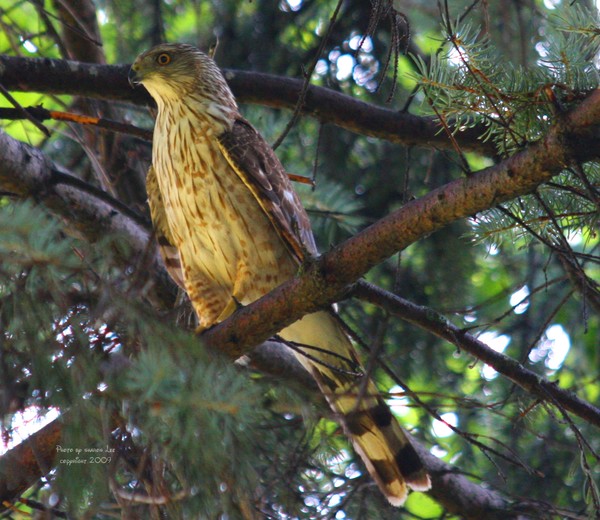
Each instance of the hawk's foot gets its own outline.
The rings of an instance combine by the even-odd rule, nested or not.
[[[235,296],[232,296],[228,303],[217,318],[216,323],[220,323],[220,322],[225,320],[237,310],[243,306]]]

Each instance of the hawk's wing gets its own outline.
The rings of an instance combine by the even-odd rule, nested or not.
[[[183,273],[179,253],[177,248],[174,244],[168,224],[160,190],[157,183],[156,174],[153,167],[150,166],[146,179],[146,187],[153,226],[161,255],[169,274],[179,287],[185,290]]]
[[[317,250],[308,217],[281,163],[270,146],[248,121],[240,118],[234,122],[233,129],[221,135],[218,140],[221,151],[237,174],[257,200],[279,235],[295,258],[301,262],[307,254],[316,256]]]

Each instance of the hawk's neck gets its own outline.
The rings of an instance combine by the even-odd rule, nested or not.
[[[157,101],[159,111],[156,123],[163,126],[162,130],[167,131],[169,127],[177,126],[179,122],[183,119],[187,120],[195,129],[207,135],[216,137],[231,129],[236,118],[240,116],[237,106],[208,99],[195,99],[190,97],[186,99],[168,99]]]

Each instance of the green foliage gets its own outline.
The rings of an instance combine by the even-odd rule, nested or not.
[[[128,247],[122,237],[108,236],[93,245],[68,233],[71,228],[35,206],[3,198],[0,213],[0,406],[4,429],[18,426],[19,410],[59,411],[65,424],[62,447],[95,450],[111,462],[79,464],[66,452],[42,489],[29,495],[77,517],[110,518],[118,506],[144,518],[241,518],[248,503],[267,518],[453,518],[424,494],[411,494],[403,511],[393,510],[377,493],[336,422],[304,394],[206,352],[193,335],[177,327],[174,316],[186,309],[155,311],[146,297],[150,289],[138,257],[123,265]],[[442,20],[434,3],[414,2],[409,15],[414,56],[400,57],[395,97],[388,101],[395,65],[387,59],[392,37],[387,18],[367,35],[373,2],[346,1],[320,57],[315,55],[337,2],[189,1],[102,0],[96,3],[103,50],[109,63],[125,63],[161,38],[195,43],[206,49],[218,36],[217,58],[219,65],[301,78],[317,57],[320,62],[310,81],[398,111],[404,108],[416,81],[421,86],[408,110],[418,115],[434,115],[461,128],[482,128],[480,139],[495,143],[498,158],[465,154],[472,174],[540,139],[547,129],[597,85],[598,16],[579,2],[561,2],[556,10],[537,3],[451,2],[450,20]],[[600,322],[593,300],[598,291],[598,163],[592,162],[567,169],[535,192],[439,231],[368,272],[368,280],[439,313],[531,370],[594,404],[600,395],[597,371]],[[599,438],[594,427],[545,403],[454,347],[372,305],[352,300],[341,303],[343,318],[380,356],[373,374],[382,390],[392,393],[394,414],[435,454],[483,486],[513,499],[539,500],[568,514],[593,515]],[[465,175],[458,154],[403,146],[347,132],[303,115],[277,151],[288,171],[310,177],[316,164],[317,188],[299,187],[322,250],[437,187]],[[108,189],[137,211],[144,212],[141,184],[125,184],[148,166],[148,146],[109,134],[57,132],[46,142],[29,123],[7,121],[4,128],[20,139],[41,145],[46,153],[87,182]],[[63,29],[53,3],[16,2],[1,8],[0,53],[60,58]],[[292,117],[289,111],[242,106],[244,114],[273,143]],[[14,92],[19,103],[94,112],[93,106],[70,98]],[[138,108],[115,103],[111,117],[151,126]],[[136,504],[136,497],[164,497],[165,505]],[[561,253],[581,269],[567,274]],[[437,416],[456,424],[457,431],[441,428]]]
[[[0,212],[0,252],[2,275],[0,317],[2,328],[3,392],[25,387],[29,396],[22,406],[62,410],[65,426],[55,478],[63,492],[69,509],[77,516],[94,512],[102,517],[111,481],[132,493],[138,491],[141,460],[129,453],[130,466],[117,463],[117,444],[115,414],[121,415],[131,433],[131,445],[149,446],[150,465],[162,465],[167,476],[165,482],[180,498],[174,502],[172,514],[210,516],[224,514],[236,519],[238,504],[257,488],[276,454],[264,449],[276,445],[277,430],[288,426],[270,410],[267,388],[259,379],[250,379],[228,361],[205,351],[194,336],[150,316],[143,306],[132,304],[119,270],[106,268],[109,251],[120,242],[119,237],[108,237],[94,248],[66,236],[61,224],[30,204],[8,204]],[[285,487],[274,486],[273,496],[286,495]],[[287,391],[287,402],[292,409],[296,398]],[[110,292],[110,312],[105,306],[106,291]],[[132,346],[142,351],[131,359]],[[290,434],[284,442],[297,442]]]
[[[556,118],[552,115],[558,102],[563,110],[573,101],[575,93],[589,91],[598,87],[598,75],[592,61],[600,49],[597,12],[578,6],[573,8],[563,8],[561,13],[550,17],[545,27],[549,35],[537,47],[540,54],[538,66],[529,68],[517,67],[502,60],[499,50],[489,39],[480,37],[480,29],[470,24],[457,22],[452,31],[445,34],[447,43],[426,63],[422,57],[414,56],[419,70],[417,77],[428,101],[445,120],[455,119],[454,131],[480,124],[487,125],[487,131],[481,138],[493,140],[502,156],[509,155],[526,144],[539,139]]]
[[[354,193],[349,193],[343,186],[325,181],[318,183],[318,187],[314,190],[304,189],[302,198],[312,221],[314,231],[321,239],[326,246],[340,242],[341,238],[356,233],[365,223],[365,219],[359,214],[363,207],[361,200],[357,199]]]
[[[565,172],[551,184],[541,187],[535,195],[521,197],[504,205],[500,208],[490,210],[472,219],[472,229],[469,235],[475,242],[484,242],[489,247],[496,248],[505,243],[519,247],[523,247],[536,240],[541,240],[555,247],[560,247],[564,240],[581,243],[584,248],[592,251],[598,244],[597,226],[598,222],[598,211],[596,206],[586,193],[586,186],[582,184],[581,178],[594,179],[598,177],[598,164],[582,166],[581,175],[572,170]]]
[[[522,68],[503,62],[498,50],[489,39],[481,38],[477,27],[456,22],[452,33],[446,34],[447,42],[443,51],[433,55],[429,64],[416,56],[420,85],[436,113],[446,121],[454,120],[455,131],[482,124],[488,127],[481,139],[493,139],[501,156],[509,155],[531,142],[538,140],[566,109],[578,99],[578,94],[598,88],[598,73],[592,62],[600,49],[597,11],[578,6],[562,9],[549,17],[545,29],[549,36],[538,45],[539,59],[536,67]],[[598,221],[597,204],[588,196],[583,179],[598,179],[598,164],[581,165],[581,173],[573,170],[566,171],[549,185],[542,187],[535,196],[524,196],[499,209],[491,209],[473,219],[473,229],[470,235],[475,241],[484,241],[495,248],[505,241],[522,246],[537,238],[556,246],[563,240],[581,234],[585,243],[595,243],[595,230]]]

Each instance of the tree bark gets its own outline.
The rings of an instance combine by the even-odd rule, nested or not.
[[[59,420],[54,420],[0,457],[0,504],[12,501],[30,487],[41,477],[45,475],[52,469],[61,437],[62,426]]]
[[[207,344],[220,348],[234,357],[241,355],[252,345],[258,344],[307,313],[313,312],[345,297],[349,286],[376,265],[420,239],[461,218],[465,218],[521,195],[529,193],[542,183],[549,180],[571,164],[596,158],[600,152],[600,88],[553,126],[542,140],[496,165],[444,185],[405,205],[321,256],[303,265],[302,274],[287,282],[202,335]]]
[[[24,58],[0,55],[0,83],[9,90],[74,95],[102,99],[129,101],[141,105],[155,105],[145,90],[131,88],[127,80],[129,65],[100,65],[60,60]],[[302,112],[320,120],[360,134],[379,138],[402,144],[452,149],[454,145],[434,118],[417,116],[384,108],[357,100],[347,95],[325,88],[311,85],[308,90]],[[271,107],[294,109],[303,84],[302,80],[261,73],[225,69],[224,74],[238,101],[242,103],[255,103]],[[458,131],[454,137],[462,151],[474,151],[489,156],[495,156],[495,148],[491,142],[484,142],[478,138],[486,129],[478,127]]]

